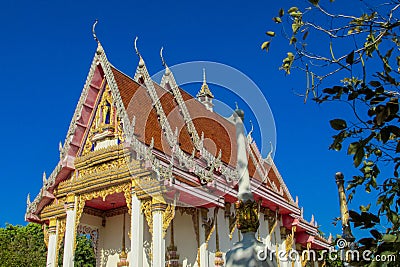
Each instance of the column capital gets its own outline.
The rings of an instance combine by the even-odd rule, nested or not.
[[[74,203],[75,201],[75,194],[73,193],[68,193],[66,196],[66,202],[69,203]]]
[[[66,195],[66,199],[65,202],[67,210],[69,209],[73,209],[75,205],[75,194],[73,193],[69,193]]]
[[[55,234],[56,232],[57,222],[57,218],[55,217],[53,217],[49,219],[49,234]]]
[[[161,194],[157,194],[152,197],[151,207],[153,212],[155,211],[159,211],[164,212],[166,210],[167,206],[167,205],[164,198]]]

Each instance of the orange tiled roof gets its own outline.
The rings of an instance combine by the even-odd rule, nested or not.
[[[165,139],[158,117],[146,88],[114,67],[111,67],[116,82],[124,105],[131,121],[135,116],[135,134],[139,140],[149,145],[154,138],[154,148],[169,155],[171,154],[170,148]],[[221,149],[222,154],[221,159],[224,163],[234,167],[236,166],[236,133],[235,126],[230,122],[218,114],[207,110],[204,105],[184,90],[179,88],[180,92],[189,112],[199,137],[204,132],[204,147],[216,157]],[[171,92],[163,88],[156,83],[153,83],[158,97],[172,130],[178,129],[180,148],[186,153],[191,154],[195,148],[177,102]],[[267,187],[272,188],[271,181],[280,189],[281,185],[277,175],[267,163],[260,162],[268,172],[269,182],[265,182]],[[249,157],[249,163],[248,167],[250,176],[262,182],[263,177],[257,172],[255,162]],[[289,199],[285,191],[284,198]]]

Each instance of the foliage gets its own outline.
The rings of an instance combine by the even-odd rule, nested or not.
[[[74,266],[81,267],[92,267],[96,266],[96,258],[91,241],[87,236],[83,235],[78,235],[76,239],[76,246],[75,255]],[[58,264],[59,266],[63,266],[63,253],[64,251],[63,246],[61,246],[58,257]]]
[[[0,228],[0,266],[14,267],[27,266],[31,266],[33,267],[46,265],[46,256],[47,250],[44,241],[43,232],[40,225],[36,224],[29,224],[25,226],[7,224],[5,228]]]
[[[75,255],[75,259],[74,266],[81,267],[92,267],[96,266],[96,259],[91,241],[88,237],[84,235],[81,235],[77,237],[77,245]]]
[[[29,267],[46,266],[47,249],[44,240],[44,236],[41,224],[30,223],[25,226],[7,224],[5,228],[0,228],[0,267],[19,267],[24,266]],[[75,266],[80,267],[92,267],[96,266],[96,260],[91,242],[86,236],[82,235],[77,237],[77,243],[75,255]],[[59,266],[62,266],[62,248],[59,258]]]
[[[374,256],[396,254],[397,262],[388,263],[398,267],[400,244],[400,222],[399,217],[400,195],[400,180],[399,176],[400,158],[399,96],[400,76],[400,23],[399,16],[400,0],[390,0],[386,2],[360,1],[361,9],[347,9],[346,12],[365,11],[351,15],[329,12],[325,5],[337,11],[337,6],[317,0],[310,0],[306,7],[292,7],[286,11],[282,9],[278,12],[278,16],[272,19],[282,30],[280,35],[267,31],[268,45],[262,45],[265,50],[271,49],[274,38],[284,37],[288,42],[290,49],[280,68],[288,75],[294,70],[299,70],[306,75],[305,102],[311,93],[312,99],[319,104],[330,102],[337,103],[341,107],[346,106],[350,109],[349,115],[344,118],[335,118],[330,121],[331,128],[336,131],[330,149],[339,151],[345,148],[359,172],[349,181],[347,189],[350,193],[349,200],[362,187],[366,192],[377,191],[379,196],[372,203],[378,206],[378,212],[369,211],[371,203],[360,207],[360,212],[353,211],[350,215],[355,227],[370,229],[371,236],[358,241],[360,251],[368,249],[374,252]],[[378,266],[377,260],[364,264]]]

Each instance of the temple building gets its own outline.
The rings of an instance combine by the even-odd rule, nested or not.
[[[89,236],[95,253],[97,266],[162,267],[166,266],[201,267],[224,266],[226,252],[243,237],[237,229],[235,203],[237,199],[239,174],[236,169],[237,151],[235,124],[213,111],[213,95],[207,83],[205,75],[197,96],[193,97],[178,86],[172,72],[164,62],[165,71],[160,84],[152,80],[143,58],[137,49],[139,61],[134,77],[123,73],[110,63],[100,42],[95,38],[98,44],[88,75],[64,142],[60,146],[60,160],[49,177],[43,176],[43,186],[34,200],[27,199],[26,221],[42,224],[48,249],[47,266],[58,266],[58,257],[62,257],[63,267],[73,266],[77,235]],[[249,173],[254,200],[258,203],[257,210],[259,225],[255,235],[271,251],[284,251],[283,255],[275,255],[273,260],[281,267],[318,266],[318,262],[299,258],[290,260],[289,253],[325,249],[330,246],[329,241],[320,236],[315,220],[307,221],[303,218],[301,209],[291,195],[271,157],[263,158],[250,133],[246,140]]]

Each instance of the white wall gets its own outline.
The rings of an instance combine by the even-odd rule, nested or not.
[[[83,214],[80,223],[89,225],[95,227],[99,228],[99,254],[98,265],[103,266],[115,266],[119,260],[119,253],[121,252],[122,242],[123,215],[119,215],[112,217],[107,217],[105,227],[101,226],[102,218],[86,214]],[[125,220],[126,220],[125,239],[125,244],[127,251],[130,251],[130,240],[128,234],[130,223],[130,217],[127,213]]]
[[[177,247],[177,252],[180,256],[180,261],[181,263],[186,260],[186,262],[192,266],[197,266],[197,244],[195,232],[193,224],[192,217],[185,213],[182,214],[178,211],[176,211],[174,221],[174,242]],[[166,248],[171,244],[170,239],[171,238],[170,233],[170,226],[167,231],[166,240]]]

